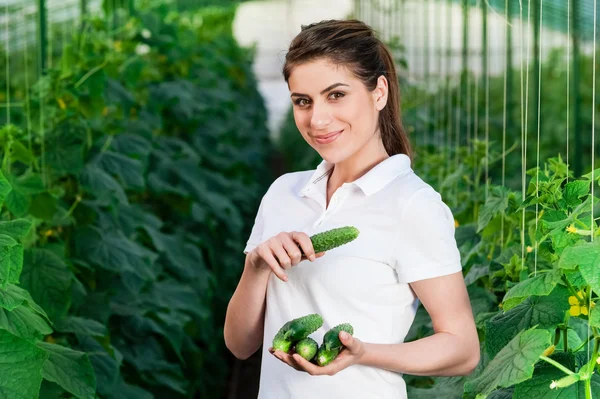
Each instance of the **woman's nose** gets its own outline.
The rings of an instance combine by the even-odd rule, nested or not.
[[[314,104],[313,107],[313,111],[311,119],[311,127],[318,130],[327,127],[331,123],[332,119],[329,110],[326,106],[322,105],[318,105]]]

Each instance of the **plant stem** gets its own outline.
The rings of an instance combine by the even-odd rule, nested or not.
[[[568,280],[564,274],[560,277],[567,286],[570,292],[577,298],[581,301],[584,299],[580,297],[575,289]]]
[[[591,340],[595,338],[592,334],[588,339],[582,342],[578,347],[573,350],[573,354],[574,353],[580,350]]]
[[[564,352],[567,352],[568,350],[568,333],[567,335],[568,330],[566,328],[562,330],[563,334],[563,342]]]
[[[570,375],[575,373],[567,368],[561,364],[545,356],[541,355],[540,358],[541,359],[553,365],[561,370],[567,374]]]

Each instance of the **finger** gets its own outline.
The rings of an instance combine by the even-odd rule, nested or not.
[[[330,368],[326,366],[327,367],[321,367],[311,363],[298,354],[293,354],[292,357],[297,364],[300,369],[314,376],[319,375],[323,375],[328,372]]]
[[[312,243],[309,236],[305,233],[301,232],[293,232],[292,235],[293,240],[298,243],[305,257],[309,260],[314,261],[316,257]]]
[[[293,368],[299,371],[303,371],[298,365],[292,357],[292,356],[286,353],[279,350],[274,351],[274,356],[284,363]]]
[[[302,259],[302,253],[300,249],[293,239],[292,236],[293,233],[285,236],[282,240],[283,245],[291,261],[292,266],[297,265]]]
[[[316,258],[319,258],[323,256],[323,254],[324,256],[326,252],[320,252],[316,254]]]
[[[265,246],[258,249],[258,255],[262,257],[263,259],[271,269],[274,274],[280,279],[285,282],[287,282],[288,278],[284,271],[280,266],[278,262],[273,255],[269,247]]]
[[[269,241],[269,246],[274,254],[277,258],[280,266],[285,270],[291,268],[291,260],[288,255],[287,252],[283,246],[281,239],[277,237]]]

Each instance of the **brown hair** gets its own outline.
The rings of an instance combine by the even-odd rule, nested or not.
[[[412,160],[412,151],[408,137],[403,127],[400,114],[400,93],[397,75],[392,55],[386,45],[377,38],[373,29],[359,20],[328,20],[303,26],[300,33],[293,39],[288,50],[283,68],[283,76],[288,83],[293,68],[303,63],[314,61],[320,59],[326,59],[336,65],[346,66],[370,91],[375,89],[379,76],[384,75],[388,82],[388,96],[387,103],[380,113],[378,121],[382,139],[386,151],[390,156],[402,153],[408,155]]]

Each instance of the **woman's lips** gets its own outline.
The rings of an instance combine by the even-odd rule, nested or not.
[[[327,135],[319,137],[315,137],[315,140],[320,144],[326,144],[330,143],[334,141],[342,134],[343,130]]]

